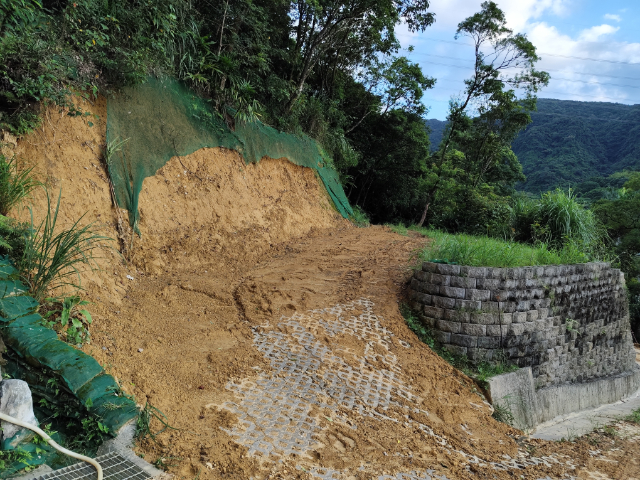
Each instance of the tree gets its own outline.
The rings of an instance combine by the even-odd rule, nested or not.
[[[347,51],[352,60],[348,68],[364,65],[366,60],[370,60],[380,53],[387,54],[395,50],[399,47],[394,31],[395,26],[403,19],[411,31],[422,31],[434,22],[434,15],[426,11],[429,6],[428,0],[298,0],[292,11],[292,31],[295,41],[291,53],[291,67],[288,79],[293,83],[293,91],[285,108],[289,112],[302,94],[306,81],[318,62],[327,52],[332,51],[338,54]]]
[[[470,161],[477,164],[476,184],[494,164],[504,161],[505,149],[520,130],[530,122],[529,111],[535,109],[536,94],[539,89],[548,83],[549,76],[546,72],[536,71],[534,67],[539,58],[533,45],[523,34],[515,34],[507,28],[504,14],[493,1],[482,3],[482,10],[459,24],[455,38],[468,37],[474,42],[475,59],[473,76],[465,82],[466,88],[460,97],[451,100],[448,117],[449,124],[438,150],[433,156],[431,162],[433,173],[430,184],[427,189],[425,205],[418,225],[422,226],[444,180],[446,172],[455,170],[445,164],[453,157],[449,155],[449,149],[455,141],[469,134],[476,140],[484,142],[481,146],[475,146]],[[470,121],[468,110],[474,108],[480,120]],[[524,98],[517,99],[514,89],[524,89]],[[484,141],[483,128],[492,134]],[[475,129],[476,134],[469,133],[470,128]],[[515,69],[515,75],[508,72]]]
[[[361,117],[351,126],[346,130],[347,134],[357,128],[366,117],[378,110],[383,115],[392,110],[400,109],[406,112],[422,116],[427,109],[421,101],[425,89],[433,88],[435,84],[435,79],[425,76],[419,65],[410,61],[405,57],[395,57],[391,56],[382,60],[375,59],[372,64],[357,77],[371,95],[363,95],[359,97],[363,113]]]
[[[613,241],[613,248],[620,263],[620,267],[625,274],[630,306],[631,326],[636,338],[640,338],[640,222],[640,172],[623,172],[629,180],[609,199],[600,200],[594,204],[593,209],[595,214],[604,225]]]

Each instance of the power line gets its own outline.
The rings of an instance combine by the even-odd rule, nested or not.
[[[640,81],[640,78],[635,77],[617,76],[601,74],[589,73],[585,73],[572,71],[571,73],[579,75],[585,75],[599,77],[604,77],[629,80]],[[413,54],[410,56],[430,56],[448,59],[457,60],[468,61],[469,59],[457,57],[450,57],[427,53],[421,53],[419,54]],[[553,70],[545,69],[546,72],[550,72],[567,73],[562,70]],[[519,68],[517,67],[507,67],[510,68]]]
[[[636,122],[629,121],[625,120],[613,119],[609,119],[601,117],[590,116],[578,115],[569,115],[565,114],[551,113],[531,112],[532,117],[540,115],[549,116],[554,116],[570,118],[574,119],[579,118],[587,120],[594,120],[610,122],[626,123],[638,126],[640,127],[640,121]],[[446,122],[446,120],[439,120],[443,122]],[[535,123],[535,120],[532,122]]]
[[[640,62],[629,62],[612,60],[604,59],[597,59],[586,57],[581,57],[548,53],[544,52],[537,52],[541,55],[544,55],[563,58],[570,58],[582,60],[601,62],[617,64],[636,65],[640,65]],[[421,39],[438,42],[447,43],[463,46],[476,46],[472,44],[437,39],[426,37],[421,37]]]
[[[621,87],[626,88],[632,88],[636,89],[640,88],[640,86],[625,85],[603,82],[590,81],[570,79],[562,77],[553,77],[552,75],[551,80],[561,80],[571,82],[588,84],[595,85],[605,85]],[[456,68],[471,69],[474,67],[468,66],[464,67],[462,66],[447,64],[436,62],[424,61],[424,63],[428,63],[445,66],[453,67]],[[446,56],[441,58],[447,58]],[[455,58],[456,57],[450,57]]]
[[[585,97],[610,100],[614,103],[618,103],[627,102],[629,103],[634,102],[640,103],[640,100],[632,99],[622,99],[609,97],[598,95],[592,95],[572,93],[544,90],[545,94],[551,94],[572,96]],[[463,90],[444,89],[437,87],[428,91],[431,92],[446,91],[454,93],[461,93]],[[423,102],[427,103],[430,101],[426,98]]]

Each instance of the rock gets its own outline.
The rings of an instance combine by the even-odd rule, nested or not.
[[[31,392],[27,383],[21,380],[11,379],[0,382],[0,412],[15,418],[30,425],[38,426],[38,422],[34,414]],[[36,434],[30,430],[20,427],[10,422],[2,421],[0,425],[2,429],[1,437],[2,443],[2,449],[7,450],[15,449],[20,444],[30,441]]]

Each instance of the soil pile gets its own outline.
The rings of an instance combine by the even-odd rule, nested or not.
[[[439,478],[630,478],[640,475],[637,464],[621,459],[639,452],[635,434],[614,437],[607,431],[571,444],[527,440],[522,433],[494,420],[476,385],[433,353],[407,327],[399,311],[413,253],[428,240],[420,236],[401,237],[384,227],[354,228],[333,210],[312,171],[281,160],[264,160],[257,165],[245,165],[234,151],[206,148],[184,158],[174,158],[154,176],[145,180],[140,200],[142,238],[132,240],[125,211],[114,208],[99,150],[104,143],[104,100],[85,107],[101,118],[91,127],[84,118],[69,118],[49,110],[43,129],[18,143],[17,152],[55,190],[62,187],[61,218],[67,225],[87,213],[82,222],[95,222],[100,231],[116,239],[129,261],[106,249],[101,256],[102,271],[86,274],[84,284],[94,318],[92,345],[86,347],[142,406],[148,402],[166,414],[173,428],[138,446],[138,453],[180,477],[215,479],[281,478],[410,479]],[[34,198],[34,213],[39,216],[46,204],[40,192]]]

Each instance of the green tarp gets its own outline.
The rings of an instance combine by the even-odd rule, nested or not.
[[[107,144],[111,145],[126,140],[121,149],[111,157],[109,171],[114,187],[117,201],[120,206],[129,210],[131,224],[137,231],[138,215],[138,200],[144,178],[152,176],[174,156],[186,156],[204,147],[223,147],[241,152],[246,163],[259,162],[263,157],[285,158],[297,165],[312,168],[317,172],[338,211],[346,218],[353,214],[336,172],[331,166],[331,161],[321,150],[317,143],[309,137],[283,133],[259,122],[248,123],[237,122],[234,132],[212,110],[209,104],[181,83],[173,79],[160,79],[150,78],[146,84],[124,89],[108,97],[107,108]]]

